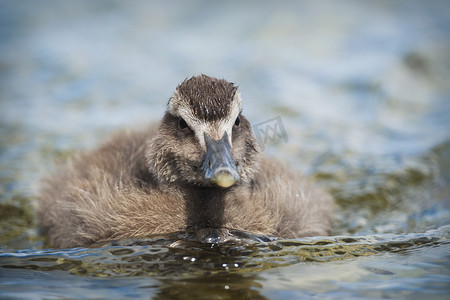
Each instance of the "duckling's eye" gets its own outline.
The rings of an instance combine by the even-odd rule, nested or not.
[[[241,121],[240,117],[239,115],[235,121],[235,126],[239,126]]]
[[[188,127],[188,126],[184,119],[180,117],[178,121],[178,125],[179,129],[184,129]]]

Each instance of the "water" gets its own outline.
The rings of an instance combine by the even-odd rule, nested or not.
[[[449,235],[450,213],[450,90],[450,5],[445,1],[339,1],[316,2],[298,1],[229,1],[222,3],[203,1],[167,1],[163,3],[148,1],[74,1],[1,1],[0,27],[0,298],[215,298],[296,299],[301,297],[320,298],[447,298],[450,291]],[[244,242],[224,245],[204,244],[189,240],[183,232],[136,241],[120,241],[95,248],[49,249],[37,232],[35,211],[38,180],[76,151],[94,146],[110,133],[120,128],[142,126],[161,117],[167,101],[177,84],[187,77],[201,73],[225,78],[238,84],[244,101],[244,113],[254,124],[280,116],[289,139],[265,147],[265,154],[281,158],[293,167],[309,175],[332,192],[338,205],[338,217],[331,236],[289,240],[270,239],[249,235]]]

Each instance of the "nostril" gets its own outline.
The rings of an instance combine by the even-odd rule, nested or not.
[[[208,160],[208,168],[211,169],[211,162],[212,161]]]

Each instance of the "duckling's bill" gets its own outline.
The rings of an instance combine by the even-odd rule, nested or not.
[[[227,188],[238,182],[240,178],[236,168],[236,164],[232,154],[227,134],[226,132],[220,140],[214,140],[205,133],[204,135],[205,139],[206,151],[202,164],[202,170],[204,178],[208,183],[211,183],[223,188]]]
[[[233,185],[236,181],[232,174],[228,172],[219,172],[219,173],[215,175],[215,177],[210,181],[212,182],[223,188],[227,188]]]

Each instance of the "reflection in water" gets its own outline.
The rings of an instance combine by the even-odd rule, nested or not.
[[[257,289],[263,286],[255,280],[259,277],[257,275],[247,274],[230,273],[228,274],[213,274],[206,276],[176,280],[161,280],[162,284],[155,298],[156,299],[211,299],[211,297],[222,299],[265,299]]]

